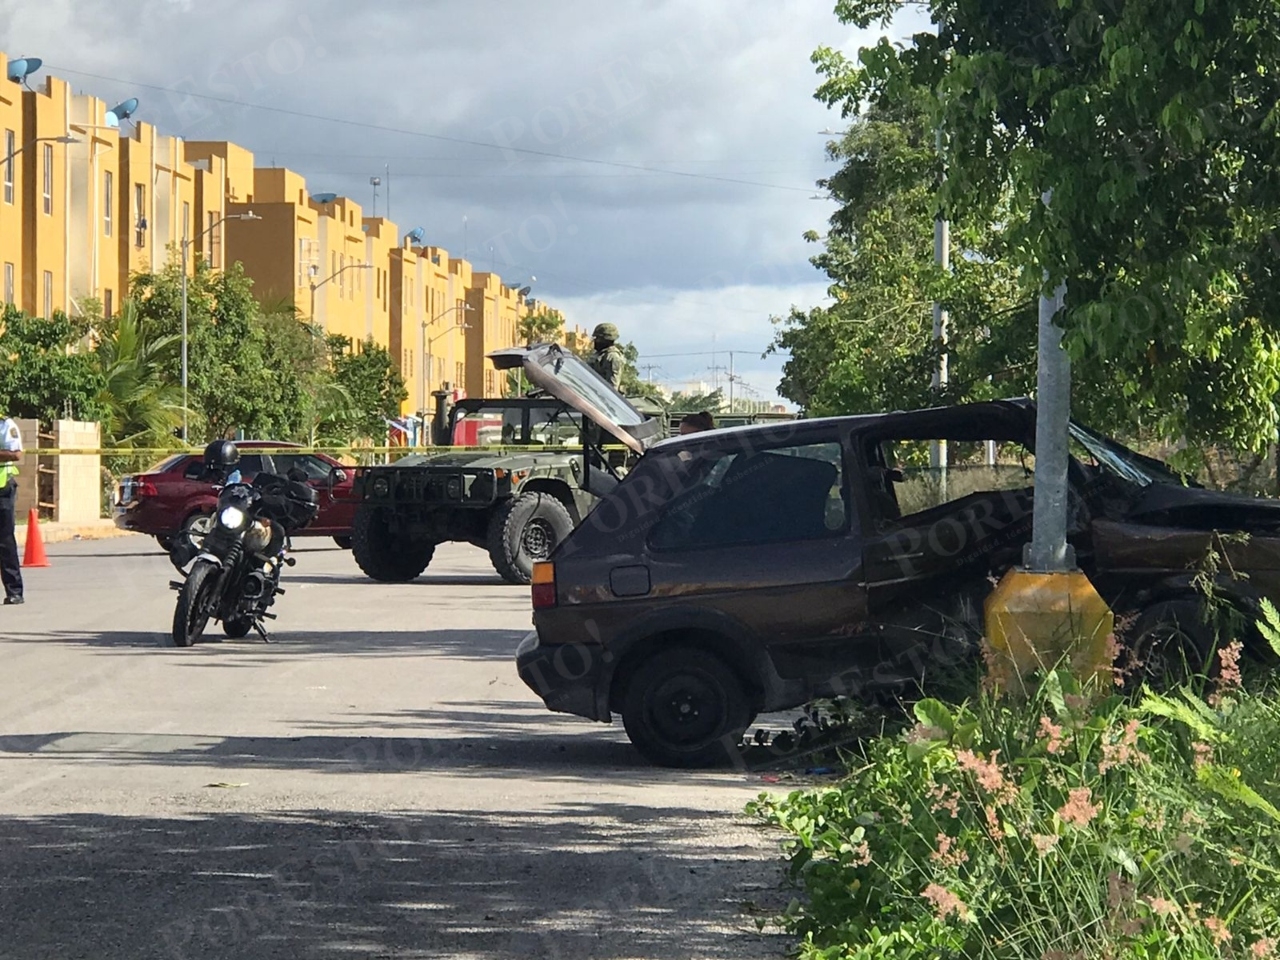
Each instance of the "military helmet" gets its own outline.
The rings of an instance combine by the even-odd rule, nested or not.
[[[203,459],[205,468],[211,470],[227,469],[233,467],[239,462],[240,456],[239,450],[235,443],[225,439],[212,441],[205,449]]]
[[[612,343],[618,341],[620,334],[619,329],[615,324],[606,322],[597,325],[593,332],[593,339],[597,340],[601,340]]]

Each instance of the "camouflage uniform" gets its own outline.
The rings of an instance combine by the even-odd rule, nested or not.
[[[616,342],[620,334],[615,324],[607,323],[598,324],[593,333],[595,351],[590,366],[617,390],[621,391],[621,383],[626,361],[623,351]]]

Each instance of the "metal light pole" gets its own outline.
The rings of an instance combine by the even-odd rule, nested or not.
[[[348,270],[355,269],[372,269],[372,264],[366,263],[351,263],[342,267],[318,283],[312,282],[310,285],[310,310],[309,319],[314,325],[315,321],[315,296],[318,289]]]
[[[1038,572],[1059,572],[1071,569],[1075,565],[1066,541],[1068,479],[1068,433],[1070,413],[1070,360],[1062,345],[1063,329],[1054,321],[1065,301],[1066,287],[1064,282],[1058,286],[1051,297],[1041,296],[1039,301],[1034,500],[1032,540],[1025,550],[1024,564],[1027,569]],[[1046,208],[1050,204],[1051,190],[1041,196]]]
[[[948,354],[947,349],[949,313],[941,301],[935,301],[933,305],[933,340],[939,350],[937,366],[932,377],[932,385],[936,393],[945,390],[949,382]],[[950,248],[949,221],[940,212],[934,223],[934,262],[943,272],[950,272]],[[932,468],[938,471],[941,501],[945,501],[947,494],[947,464],[948,458],[947,443],[945,439],[937,439],[931,445],[930,457]],[[943,149],[942,129],[938,128],[936,135],[936,147],[940,157]],[[942,183],[946,184],[945,170],[942,176]]]
[[[473,311],[474,309],[470,304],[464,303],[448,309],[428,320],[423,321],[421,330],[423,363],[421,373],[421,405],[420,409],[425,419],[427,412],[427,404],[428,382],[430,374],[432,358],[430,351],[431,344],[441,337],[456,330],[471,329],[464,319],[452,328],[440,332],[433,337],[427,337],[427,330],[429,325],[449,314],[459,311]]]
[[[181,370],[183,401],[183,413],[182,440],[185,446],[189,441],[188,366],[188,269],[189,251],[191,244],[229,220],[260,220],[264,218],[256,215],[250,210],[243,214],[226,215],[192,238],[184,237],[181,243],[181,311],[182,322],[181,341]],[[188,225],[184,224],[184,234]]]

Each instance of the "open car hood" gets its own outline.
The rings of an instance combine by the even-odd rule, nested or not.
[[[661,434],[662,425],[659,420],[646,416],[579,357],[557,344],[540,344],[527,347],[506,348],[487,355],[498,370],[522,368],[532,383],[579,412],[639,455]]]

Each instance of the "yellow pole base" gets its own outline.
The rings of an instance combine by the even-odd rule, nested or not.
[[[1094,679],[1110,686],[1112,678],[1108,638],[1114,631],[1114,615],[1085,574],[1079,571],[1037,573],[1015,568],[1006,574],[984,605],[989,680],[997,690],[1020,688],[1022,679],[1036,671],[1067,667],[1082,681]]]

